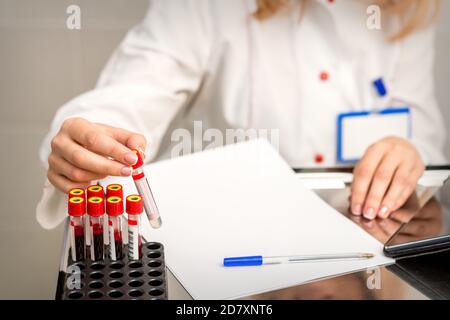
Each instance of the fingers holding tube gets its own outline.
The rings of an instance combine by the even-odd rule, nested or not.
[[[127,176],[131,175],[131,166],[137,162],[137,155],[131,149],[145,150],[146,144],[145,137],[139,134],[128,131],[124,129],[111,127],[106,125],[93,123],[81,118],[69,118],[64,121],[58,133],[51,141],[51,153],[48,159],[49,167],[48,173],[49,181],[62,190],[66,191],[72,187],[79,184],[86,185],[91,181],[101,179],[108,175],[117,176]]]
[[[77,143],[98,154],[101,154],[114,159],[117,161],[127,165],[133,165],[137,160],[136,155],[127,147],[112,137],[103,130],[101,126],[91,123],[81,118],[76,120],[78,125],[71,125],[66,128],[70,137]]]
[[[66,136],[62,136],[57,139],[59,140],[54,139],[52,147],[59,155],[74,166],[100,175],[125,176],[129,176],[131,173],[131,168],[111,159],[108,159],[89,150],[81,146]]]
[[[108,126],[106,125],[102,125],[105,129],[108,134],[121,143],[131,149],[138,149],[141,153],[145,153],[147,143],[146,139],[144,135],[126,130],[126,129]]]
[[[84,170],[73,165],[58,155],[52,152],[48,159],[49,166],[56,172],[64,176],[74,182],[84,182],[103,179],[106,176],[100,174]]]

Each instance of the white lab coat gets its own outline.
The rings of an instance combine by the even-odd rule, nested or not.
[[[295,1],[274,16],[261,22],[249,17],[256,7],[254,0],[150,0],[148,13],[143,21],[129,32],[104,69],[95,89],[71,100],[58,111],[40,151],[41,162],[47,165],[51,139],[57,132],[64,119],[76,116],[142,133],[148,138],[147,161],[168,157],[176,141],[171,142],[171,134],[175,128],[186,128],[193,131],[193,121],[202,121],[203,129],[216,128],[223,131],[228,128],[279,129],[279,152],[293,166],[315,166],[318,154],[323,160],[320,165],[331,166],[336,164],[336,117],[338,113],[372,108],[380,103],[371,84],[374,79],[383,77],[390,95],[382,102],[385,106],[410,106],[412,114],[412,140],[426,163],[444,163],[443,148],[445,134],[442,118],[436,103],[433,79],[434,41],[434,27],[428,27],[394,44],[386,40],[386,30],[371,30],[366,26],[367,14],[367,2],[359,0],[334,1],[320,0],[309,1],[305,13],[300,21],[299,3]],[[63,219],[65,212],[52,212],[56,207],[49,207],[47,199],[56,197],[54,188],[47,184],[37,215],[39,222],[45,227],[53,227]],[[388,28],[393,31],[399,23],[393,19]],[[327,80],[320,80],[325,73]]]

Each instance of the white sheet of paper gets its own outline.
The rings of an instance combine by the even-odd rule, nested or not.
[[[382,254],[383,245],[325,203],[312,191],[304,187],[287,164],[266,140],[254,140],[156,163],[146,167],[145,171],[160,211],[163,223],[161,229],[152,229],[144,218],[144,237],[148,240],[161,242],[165,245],[166,263],[172,272],[194,299],[232,299],[299,284],[322,278],[394,262]],[[304,263],[226,268],[222,266],[223,257],[253,255],[279,255],[341,253],[370,252],[376,254],[375,258],[367,260]],[[125,194],[136,192],[132,182],[129,178],[114,181],[124,184]]]

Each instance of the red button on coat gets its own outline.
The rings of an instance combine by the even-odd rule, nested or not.
[[[323,71],[320,73],[320,80],[323,81],[327,81],[329,78],[329,74],[327,72]]]
[[[322,154],[316,154],[314,160],[316,161],[314,162],[318,164],[323,162],[324,158]]]

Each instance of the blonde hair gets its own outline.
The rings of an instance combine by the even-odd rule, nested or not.
[[[380,7],[384,17],[389,17],[396,16],[400,17],[402,24],[401,28],[392,34],[388,35],[388,38],[392,41],[394,41],[402,39],[419,29],[424,27],[433,22],[439,13],[440,4],[440,0],[371,0],[370,3],[377,5]],[[252,14],[256,19],[261,20],[267,19],[276,13],[288,4],[290,0],[256,0],[257,4],[257,10]],[[301,7],[302,14],[309,0],[302,0]]]

